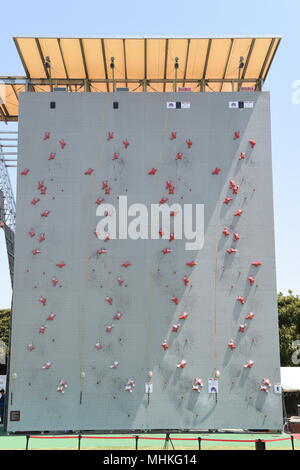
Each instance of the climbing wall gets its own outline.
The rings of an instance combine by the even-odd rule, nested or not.
[[[20,105],[15,281],[9,390],[8,431],[131,430],[282,429],[279,359],[274,248],[269,93],[118,93],[112,94],[55,92],[22,94]],[[151,204],[204,204],[204,246],[197,250],[186,250],[186,240],[173,239],[172,232],[166,237],[162,226],[156,239],[111,239],[110,235],[99,238],[97,208],[108,202],[118,210],[119,196],[127,196],[128,206],[140,202],[150,209]],[[172,210],[171,220],[178,216],[177,210]]]

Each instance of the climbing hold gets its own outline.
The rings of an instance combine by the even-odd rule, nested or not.
[[[97,198],[95,202],[95,204],[100,205],[104,202],[104,198]]]
[[[184,312],[183,314],[179,316],[179,319],[184,320],[188,317],[188,313]]]
[[[107,250],[103,248],[102,248],[98,250],[97,253],[98,254],[100,255],[108,253],[107,252]]]
[[[39,240],[40,243],[44,241],[45,241],[46,237],[45,233],[40,233]]]
[[[231,200],[232,202],[232,198],[230,197],[228,197],[224,199],[223,203],[227,205],[228,205]]]
[[[169,346],[166,339],[165,339],[162,344],[161,346],[162,346],[164,350],[170,349],[169,348]]]
[[[243,214],[243,210],[239,209],[234,213],[234,216],[241,216]]]
[[[180,324],[174,324],[172,327],[172,332],[178,332],[179,328],[180,328]]]
[[[39,301],[44,307],[47,303],[47,299],[41,296],[39,299]]]
[[[107,296],[105,299],[105,300],[108,304],[112,305],[113,301],[113,299],[112,298]]]
[[[175,186],[170,186],[168,189],[168,193],[171,195],[173,195],[175,191]]]
[[[233,140],[236,140],[240,138],[240,132],[239,131],[235,131],[234,133]]]
[[[107,181],[103,181],[102,184],[102,189],[106,189],[108,186],[108,181],[106,180]]]
[[[182,160],[183,156],[184,155],[180,152],[178,152],[176,156],[176,160]]]
[[[183,282],[186,287],[189,283],[190,281],[190,280],[186,275],[183,277]]]
[[[238,301],[242,304],[246,303],[245,302],[245,298],[243,296],[239,296],[235,299]]]
[[[174,233],[170,233],[170,235],[169,242],[170,242],[174,241],[175,237]]]
[[[26,175],[31,171],[27,168],[24,169],[24,170],[19,173],[22,175]]]
[[[162,238],[164,234],[164,231],[163,233],[162,228],[160,228],[159,233],[160,237]]]
[[[236,184],[234,180],[230,180],[229,183],[229,188],[231,189],[236,186]]]
[[[123,314],[118,312],[119,313],[117,313],[113,316],[113,320],[120,320],[123,316]]]
[[[47,216],[51,213],[50,212],[49,210],[45,210],[41,215],[41,217],[49,217]]]
[[[245,318],[245,319],[252,320],[255,314],[251,312],[248,314],[247,315]]]
[[[256,142],[252,137],[249,141],[249,143],[252,149],[255,147],[256,143]]]
[[[252,262],[251,265],[257,267],[261,266],[262,264],[262,262],[258,261],[254,261],[256,262]]]
[[[239,332],[244,332],[247,326],[246,324],[241,324],[239,327]]]
[[[104,240],[102,241],[106,242],[110,240],[110,238],[109,234],[106,234]]]
[[[47,325],[44,325],[39,328],[39,332],[40,334],[44,334],[47,327]]]
[[[239,190],[239,186],[238,185],[234,185],[236,186],[232,187],[232,194],[238,194]]]
[[[124,280],[119,276],[117,279],[119,286],[122,286],[124,282]]]
[[[157,170],[156,168],[152,168],[148,173],[148,175],[156,175],[154,174],[158,171]]]
[[[187,140],[186,141],[187,147],[190,149],[191,148],[193,144],[191,140],[189,139]]]
[[[176,131],[172,131],[171,133],[170,140],[173,140],[177,138],[177,132]]]
[[[51,153],[50,154],[50,155],[48,159],[49,161],[50,159],[50,161],[55,159],[56,155],[57,154],[53,152]]]
[[[241,152],[239,157],[239,161],[240,160],[246,159],[246,153],[245,152]]]
[[[233,248],[229,248],[226,250],[228,254],[236,253],[237,251],[237,249]]]
[[[237,347],[236,346],[233,340],[231,339],[228,344],[228,347],[232,350],[233,350]]]
[[[123,139],[123,144],[125,149],[127,149],[130,144],[128,140],[126,138],[124,141]]]
[[[178,297],[175,296],[170,299],[170,300],[176,304],[177,306],[179,302],[179,301]]]
[[[233,240],[236,241],[240,240],[240,236],[239,233],[234,233],[233,236]]]
[[[86,175],[91,175],[92,174],[94,170],[91,168],[90,168],[83,173]]]
[[[111,333],[114,326],[113,324],[111,325],[109,325],[107,326],[105,331],[108,333]]]
[[[52,313],[48,315],[47,320],[50,321],[54,320],[56,318],[56,314]]]
[[[62,138],[59,142],[61,149],[64,149],[65,145],[66,147],[66,143]]]
[[[197,265],[197,262],[194,260],[190,262],[188,262],[185,264],[191,268]]]
[[[118,361],[114,361],[110,367],[112,369],[114,369],[118,367],[119,363]]]
[[[112,158],[112,160],[116,160],[119,159],[119,153],[117,152],[115,152]]]
[[[105,194],[110,194],[111,190],[112,189],[108,186],[107,186],[104,191],[105,191]]]
[[[32,254],[35,255],[39,254],[42,252],[38,249],[34,249],[33,251],[32,249]]]
[[[251,276],[249,276],[248,279],[251,286],[254,284],[255,280],[255,278]]]
[[[265,385],[260,385],[260,390],[267,393],[269,392],[269,388]]]
[[[43,195],[45,195],[47,192],[47,188],[48,187],[44,186],[40,189],[40,194]]]
[[[108,132],[107,139],[108,140],[112,140],[114,137],[114,133],[112,132]]]
[[[50,134],[52,133],[48,132],[45,132],[44,135],[43,140],[51,139],[50,138]]]
[[[162,250],[162,252],[164,255],[167,254],[171,253],[173,251],[171,249],[167,248],[166,248]]]
[[[95,345],[95,347],[98,351],[99,350],[103,349],[103,347],[100,342],[100,340],[98,340]]]
[[[65,261],[62,261],[58,263],[57,262],[56,267],[61,268],[65,267],[67,265],[63,262]]]
[[[165,204],[168,200],[168,198],[161,198],[161,199],[159,203],[160,204]]]
[[[127,262],[122,263],[121,266],[126,268],[132,265],[131,264],[129,261],[125,261]]]
[[[35,235],[35,233],[34,229],[30,229],[28,232],[28,234],[32,239]]]
[[[244,365],[245,368],[252,368],[254,364],[255,363],[251,360],[249,360],[247,364]]]
[[[35,349],[35,348],[32,342],[31,342],[27,345],[27,349],[30,351],[36,350]]]
[[[127,383],[124,388],[124,390],[129,392],[132,393],[132,392],[135,387],[135,381],[131,379],[130,378],[127,382]]]
[[[43,366],[42,368],[45,369],[49,369],[51,367],[52,363],[50,362],[46,362]]]
[[[224,231],[222,232],[226,237],[230,235],[229,229],[226,227],[222,230]]]
[[[57,283],[59,282],[57,278],[55,277],[54,277],[51,279],[53,287],[56,287]]]
[[[221,171],[221,169],[217,167],[215,169],[211,174],[214,175],[218,175]]]
[[[31,202],[32,205],[36,205],[40,200],[39,198],[33,198]]]
[[[184,360],[182,360],[178,365],[177,363],[177,368],[184,368],[186,366],[187,362]]]
[[[175,217],[177,215],[178,211],[170,211],[170,215],[171,217]]]

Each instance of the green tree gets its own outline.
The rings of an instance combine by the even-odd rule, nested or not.
[[[280,292],[278,295],[279,330],[280,344],[281,366],[287,367],[300,365],[292,363],[292,356],[295,351],[295,347],[293,347],[293,342],[300,339],[300,299],[298,295],[294,295],[289,289],[287,297]]]
[[[8,352],[9,336],[9,331],[10,313],[10,309],[6,309],[4,310],[0,310],[0,339],[4,342],[6,349],[6,353]]]

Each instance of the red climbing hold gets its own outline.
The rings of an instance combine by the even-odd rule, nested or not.
[[[98,205],[100,205],[104,202],[104,198],[96,198],[98,199],[94,202]]]
[[[234,180],[230,180],[229,183],[230,190],[231,189],[233,189],[236,185],[236,184]]]
[[[30,351],[36,350],[35,349],[35,348],[32,342],[31,342],[27,345],[27,349]]]
[[[50,138],[50,132],[45,132],[44,135],[43,140],[51,139]]]
[[[183,282],[186,287],[189,283],[190,281],[190,280],[186,275],[183,277]]]
[[[106,332],[109,333],[111,333],[114,326],[115,325],[108,325],[106,328]]]
[[[227,205],[228,205],[231,200],[232,202],[232,198],[230,197],[228,197],[224,199],[223,203]]]
[[[177,368],[184,368],[186,366],[187,362],[184,360],[182,360],[178,365],[177,363]]]
[[[234,216],[241,216],[243,214],[243,210],[240,209],[238,210],[234,213]]]
[[[170,299],[170,300],[176,304],[177,306],[179,302],[179,301],[178,297],[175,296]]]
[[[98,351],[99,350],[103,349],[103,347],[100,342],[100,340],[98,340],[95,345],[95,347]]]
[[[246,303],[245,302],[245,298],[243,296],[239,296],[235,299],[238,301],[242,304]]]
[[[189,313],[185,312],[183,314],[179,316],[179,319],[184,320],[186,320],[188,316],[188,314]]]
[[[47,321],[52,321],[56,318],[56,314],[52,313],[50,313],[47,318]]]
[[[126,268],[132,265],[131,264],[129,261],[127,261],[123,263],[122,264],[121,266]]]
[[[148,173],[148,175],[156,175],[154,174],[158,171],[157,170],[156,168],[152,168]]]
[[[49,369],[52,365],[52,363],[50,362],[46,362],[43,366],[42,368],[45,369]]]
[[[159,203],[160,204],[165,204],[168,200],[168,198],[161,198],[161,199]]]
[[[65,145],[66,147],[66,143],[62,138],[59,142],[61,149],[64,149]]]
[[[176,160],[182,160],[183,156],[184,155],[180,152],[178,152],[176,156]]]
[[[177,215],[178,211],[170,211],[170,215],[171,217],[175,217]]]
[[[236,140],[240,138],[240,132],[239,131],[235,131],[234,133],[233,140]]]
[[[245,318],[245,319],[252,320],[255,314],[251,312],[249,313],[248,313],[246,317]]]
[[[240,240],[240,236],[239,233],[234,233],[233,236],[233,240],[236,241]]]
[[[61,268],[65,267],[67,265],[63,262],[65,261],[62,261],[58,263],[57,262],[56,267]]]
[[[27,168],[24,169],[24,170],[19,173],[22,175],[26,175],[31,171]]]
[[[36,205],[40,200],[39,198],[35,198],[33,199],[32,199],[31,203],[32,205]]]
[[[108,186],[107,186],[104,191],[105,191],[105,194],[110,194],[111,190],[112,189]]]
[[[191,140],[189,139],[185,141],[187,142],[186,143],[189,149],[191,148],[193,144]]]
[[[226,237],[230,235],[229,229],[226,227],[222,230],[224,231],[222,232]]]
[[[175,237],[174,233],[170,233],[170,235],[169,242],[170,242],[174,241]]]
[[[117,313],[113,316],[113,320],[120,320],[123,316],[123,314],[121,313]]]
[[[171,133],[170,140],[173,140],[177,138],[177,132],[176,131],[172,131]]]
[[[162,228],[160,228],[159,233],[160,237],[162,238],[164,234],[164,231],[163,233]]]
[[[83,173],[86,175],[91,175],[92,174],[94,170],[91,168],[90,168]]]
[[[178,332],[179,328],[180,328],[180,324],[174,324],[172,327],[172,332]]]
[[[108,181],[106,180],[107,181],[103,181],[102,184],[102,189],[106,189],[108,186]]]
[[[128,140],[126,138],[123,142],[124,148],[127,149],[130,144]]]
[[[124,280],[120,277],[117,278],[117,279],[119,286],[122,286],[124,282]]]
[[[229,248],[226,250],[228,254],[236,253],[237,251],[237,249],[233,248]]]
[[[239,327],[239,332],[244,332],[247,326],[246,324],[241,324]]]
[[[47,216],[51,213],[50,212],[49,210],[45,210],[41,215],[41,217],[49,217]]]
[[[237,347],[236,346],[233,340],[231,339],[228,344],[228,347],[232,350],[233,350]]]
[[[245,152],[241,152],[239,157],[239,161],[240,160],[246,159],[246,153]]]
[[[249,140],[249,145],[250,143],[252,150],[255,146],[256,144],[256,142],[253,138]]]
[[[48,187],[44,186],[40,189],[40,194],[43,195],[45,195],[47,190],[47,188]]]
[[[213,170],[212,175],[218,175],[221,171],[221,169],[217,167],[216,167],[214,171]]]
[[[47,326],[48,325],[44,325],[39,328],[39,332],[40,334],[44,334],[46,330]]]
[[[169,346],[166,340],[164,340],[161,346],[162,346],[164,350],[170,349],[169,348]]]
[[[172,252],[172,250],[168,248],[166,248],[162,250],[162,252],[164,255],[168,254]]]
[[[185,264],[191,268],[197,265],[197,262],[194,260],[190,262],[188,262]]]
[[[113,299],[112,298],[107,296],[105,299],[106,302],[110,305],[112,305],[113,301]]]
[[[46,305],[47,301],[47,299],[41,296],[38,300],[39,300],[39,301],[44,307]]]
[[[35,235],[35,233],[34,229],[30,229],[28,233],[28,234],[32,239]]]
[[[107,252],[107,250],[103,248],[102,248],[98,250],[97,253],[98,254],[100,255],[108,253]]]
[[[38,249],[34,249],[33,251],[32,249],[32,254],[35,255],[39,254],[42,252]]]
[[[116,160],[119,159],[119,153],[117,152],[115,152],[113,156],[112,160]]]
[[[58,283],[59,282],[57,278],[55,277],[54,276],[51,280],[53,288],[54,286],[55,288]]]
[[[109,234],[106,234],[104,240],[102,241],[106,242],[110,240],[110,238]]]
[[[112,132],[108,132],[107,140],[112,140],[114,137],[114,133]]]
[[[251,265],[257,267],[261,266],[262,264],[262,262],[258,261],[254,261],[256,262],[252,262]]]
[[[248,279],[251,286],[255,283],[255,278],[251,276],[249,276]]]
[[[254,364],[255,363],[251,360],[249,360],[247,364],[244,365],[245,368],[252,368]]]
[[[51,154],[50,152],[50,155],[48,159],[49,160],[54,160],[56,156],[56,153],[52,152]]]

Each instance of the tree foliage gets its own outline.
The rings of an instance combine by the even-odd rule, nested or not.
[[[0,310],[0,340],[2,340],[3,341],[5,345],[6,353],[8,352],[9,336],[9,331],[10,313],[10,309],[6,309],[4,310]]]
[[[298,295],[294,295],[289,289],[287,297],[280,292],[278,295],[278,303],[279,325],[280,344],[281,366],[289,367],[290,366],[299,366],[299,364],[293,363],[292,358],[293,354],[296,350],[295,345],[293,348],[293,342],[300,340],[300,299]]]

